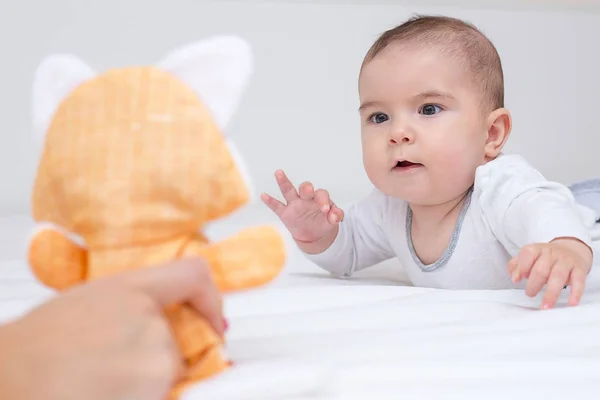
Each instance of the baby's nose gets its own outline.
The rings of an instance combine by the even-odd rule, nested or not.
[[[389,141],[390,141],[390,144],[404,144],[411,143],[414,141],[414,137],[411,133],[404,129],[399,129],[401,130],[395,130],[391,133]]]

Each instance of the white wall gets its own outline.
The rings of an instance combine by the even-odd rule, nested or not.
[[[259,191],[277,192],[271,173],[277,168],[284,168],[296,182],[308,179],[331,190],[336,200],[343,203],[365,193],[370,186],[362,169],[357,108],[356,77],[363,54],[379,33],[417,12],[436,12],[467,18],[482,28],[497,45],[504,62],[508,105],[514,116],[514,131],[507,150],[521,152],[549,177],[566,183],[600,174],[598,117],[599,111],[597,97],[600,90],[600,48],[596,45],[600,32],[600,14],[446,9],[387,5],[300,4],[218,3],[195,0],[152,1],[148,0],[56,0],[43,2],[35,0],[0,0],[0,45],[4,52],[0,78],[0,106],[3,124],[0,130],[0,213],[28,212],[30,191],[36,161],[30,134],[30,87],[33,70],[42,57],[51,52],[74,52],[99,69],[131,63],[151,63],[175,45],[216,33],[236,33],[244,36],[253,44],[257,57],[256,73],[230,131],[238,138],[238,146],[245,155]]]

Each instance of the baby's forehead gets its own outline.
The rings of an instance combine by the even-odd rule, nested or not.
[[[421,90],[429,90],[450,91],[464,89],[472,84],[475,78],[472,72],[467,66],[463,55],[449,48],[439,45],[406,46],[400,45],[392,45],[381,52],[368,63],[364,67],[359,78],[359,85],[362,90],[373,88],[394,88],[408,91]]]
[[[375,56],[370,62],[365,65],[364,69],[377,69],[379,73],[394,73],[394,71],[407,73],[414,68],[420,68],[415,72],[424,73],[437,70],[446,70],[453,69],[463,73],[468,73],[466,66],[467,57],[461,49],[441,43],[439,44],[392,44]]]

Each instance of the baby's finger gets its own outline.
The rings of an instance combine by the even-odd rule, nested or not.
[[[298,191],[299,191],[300,198],[304,200],[312,200],[315,195],[315,193],[313,185],[309,182],[303,182],[299,187]]]
[[[529,279],[530,274],[533,267],[536,262],[541,255],[543,249],[539,246],[533,245],[529,245],[522,248],[517,256],[517,272],[520,278],[525,278]]]
[[[542,309],[548,309],[554,307],[564,287],[568,281],[572,267],[561,263],[556,263],[552,268],[552,270],[546,286],[546,292],[542,302]]]
[[[261,198],[265,205],[269,208],[278,216],[282,214],[286,207],[283,203],[269,195],[265,193],[261,194]]]
[[[294,186],[283,171],[279,170],[275,173],[276,179],[282,194],[287,202],[297,199],[299,196]]]
[[[327,191],[323,189],[318,189],[315,193],[314,197],[316,202],[318,203],[320,207],[323,212],[328,212],[331,208],[332,204],[328,191]]]
[[[330,209],[330,210],[327,214],[327,218],[329,223],[332,224],[336,224],[340,222],[341,220],[341,219],[334,209]]]
[[[536,296],[542,289],[548,280],[553,267],[554,261],[551,256],[551,252],[546,249],[543,249],[540,255],[535,262],[528,277],[528,281],[526,289],[526,294],[532,297]]]
[[[583,269],[579,268],[575,268],[571,271],[570,280],[570,291],[569,306],[575,306],[579,304],[584,291],[585,285],[586,273]]]
[[[342,221],[344,217],[344,215],[343,211],[334,204],[332,203],[331,209],[328,213],[328,221],[332,224],[336,224]]]
[[[332,207],[332,211],[336,214],[338,218],[336,219],[341,222],[344,218],[344,211],[338,207],[334,204]]]
[[[517,258],[515,257],[511,259],[507,265],[507,271],[511,277],[513,283],[518,283],[521,279],[521,277],[517,268],[518,262]]]

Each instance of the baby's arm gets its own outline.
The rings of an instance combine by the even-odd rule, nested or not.
[[[286,227],[302,252],[319,266],[336,276],[350,276],[353,272],[376,264],[393,256],[392,250],[382,227],[386,205],[386,198],[382,193],[375,191],[365,199],[355,204],[345,213],[330,200],[328,192],[322,189],[315,190],[310,182],[303,182],[297,190],[282,171],[277,171],[276,178],[287,205],[266,194],[262,196],[264,202],[280,219]]]
[[[383,228],[383,223],[386,207],[385,196],[380,192],[375,190],[367,197],[353,204],[347,209],[344,219],[338,225],[337,234],[328,248],[317,254],[304,253],[306,257],[322,268],[335,275],[349,277],[355,272],[372,266],[395,256]]]
[[[501,241],[513,258],[508,268],[515,281],[525,278],[529,280],[527,290],[528,295],[535,296],[547,283],[548,289],[544,303],[552,306],[565,284],[572,284],[572,294],[571,303],[577,303],[587,274],[591,268],[592,258],[590,226],[586,221],[568,188],[558,183],[548,181],[544,177],[521,158],[516,156],[504,156],[478,169],[474,190],[479,191],[479,198],[482,210],[496,236]]]

